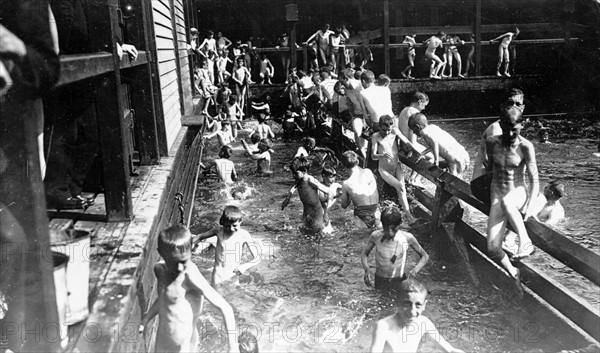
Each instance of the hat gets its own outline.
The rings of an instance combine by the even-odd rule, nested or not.
[[[191,29],[190,27],[190,33],[193,34],[198,34],[198,30],[196,28],[192,27]]]

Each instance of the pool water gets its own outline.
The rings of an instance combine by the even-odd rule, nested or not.
[[[245,155],[240,143],[234,143],[233,161],[242,180],[233,188],[224,186],[211,177],[199,179],[191,230],[195,234],[205,231],[217,223],[224,206],[229,204],[238,205],[246,215],[242,225],[259,244],[261,262],[219,290],[234,309],[239,330],[248,330],[257,336],[260,350],[264,352],[364,352],[369,350],[373,328],[377,320],[394,312],[393,302],[364,284],[360,255],[368,237],[368,231],[356,230],[351,223],[352,210],[334,206],[330,217],[335,230],[331,236],[317,237],[300,232],[302,205],[296,194],[284,212],[279,206],[293,183],[291,173],[284,168],[300,144],[276,141],[273,148],[272,177],[255,177],[256,163]],[[587,345],[580,336],[560,322],[529,295],[520,304],[513,302],[508,278],[498,278],[497,273],[487,262],[474,257],[473,264],[480,282],[478,288],[472,284],[462,264],[444,260],[435,254],[427,227],[411,230],[431,257],[431,262],[416,276],[431,290],[425,313],[436,325],[441,334],[456,347],[468,352],[513,351],[539,352],[554,351]],[[226,352],[225,336],[220,333],[221,315],[209,304],[199,326],[202,337],[200,352]],[[586,238],[589,246],[597,248],[598,224],[588,218],[589,225],[576,224],[571,203],[575,197],[573,189],[577,188],[579,195],[586,195],[586,188],[570,178],[564,205],[572,225],[564,229],[572,229],[576,237]],[[473,155],[480,132],[461,124],[454,124],[455,130],[440,124],[456,136],[468,135],[469,139],[458,138]],[[214,248],[195,253],[194,259],[205,276],[210,279],[214,258]],[[589,168],[585,163],[595,161],[582,158],[581,162],[589,169],[588,196],[598,185],[598,162]],[[539,155],[549,155],[548,162],[561,163],[549,156],[565,152],[551,144],[540,147]],[[215,158],[218,147],[215,140],[207,144],[203,159],[204,163]],[[407,268],[414,266],[418,259],[414,252],[408,251]],[[430,341],[422,344],[420,351],[436,351],[436,346]],[[235,190],[245,192],[241,200],[232,199],[231,194]],[[344,180],[348,175],[338,167],[338,182]],[[245,135],[251,130],[253,122],[245,122]],[[588,208],[599,206],[597,201],[589,201]],[[585,154],[586,146],[574,150]],[[373,253],[369,263],[374,267]]]

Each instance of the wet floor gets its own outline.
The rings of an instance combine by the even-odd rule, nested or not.
[[[242,225],[260,244],[261,262],[236,280],[222,288],[223,295],[234,308],[239,328],[253,332],[258,338],[260,350],[264,352],[364,352],[369,350],[373,328],[377,320],[394,312],[393,303],[364,285],[360,255],[369,234],[352,226],[352,210],[334,206],[331,217],[335,232],[320,239],[300,233],[302,205],[296,195],[284,212],[279,205],[293,183],[291,173],[283,168],[295,153],[298,143],[285,144],[275,140],[272,168],[275,174],[268,178],[252,175],[256,168],[255,162],[246,157],[240,144],[234,143],[234,161],[242,180],[234,188],[227,188],[212,178],[199,179],[192,228],[194,234],[207,230],[217,223],[224,205],[237,204],[246,214]],[[480,351],[549,352],[585,345],[580,336],[560,322],[531,297],[527,296],[519,306],[512,301],[508,278],[504,278],[486,262],[473,256],[479,287],[473,285],[462,264],[442,259],[434,250],[427,227],[412,230],[432,260],[417,276],[431,291],[424,314],[434,322],[442,335],[456,347],[468,352]],[[226,351],[222,335],[216,334],[222,318],[209,305],[202,319],[201,330],[203,338],[201,352]],[[214,250],[210,249],[195,255],[194,260],[209,279],[214,259]],[[211,141],[205,150],[203,162],[214,159],[218,150],[216,141]],[[431,341],[421,345],[421,352],[437,351]],[[245,192],[244,200],[235,200],[229,195],[236,190]],[[409,251],[407,267],[415,266],[417,256]],[[343,180],[348,174],[338,168],[338,179]],[[246,134],[252,127],[253,121],[245,124]]]

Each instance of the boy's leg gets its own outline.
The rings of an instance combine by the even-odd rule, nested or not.
[[[500,72],[500,69],[503,61],[504,51],[502,45],[499,45],[498,48],[498,56],[497,71],[496,75],[498,76],[502,76]]]
[[[453,55],[454,55],[456,60],[458,73],[457,72],[457,77],[461,78],[465,77],[462,74],[462,62],[460,53],[456,50]]]
[[[414,218],[410,210],[409,204],[407,198],[407,194],[403,176],[402,175],[400,166],[398,166],[395,175],[393,175],[388,171],[379,169],[379,173],[384,181],[395,189],[398,197],[398,201],[406,213],[408,219],[408,223],[414,223]]]
[[[487,235],[488,253],[491,259],[501,264],[508,272],[511,277],[516,278],[518,274],[518,270],[511,263],[508,257],[504,252],[502,248],[502,245],[506,231],[507,216],[503,210],[502,211],[501,200],[497,199],[494,199],[490,208],[487,230]]]
[[[517,257],[530,255],[534,252],[534,248],[531,239],[530,239],[526,230],[520,209],[525,203],[527,199],[527,193],[524,187],[520,186],[510,192],[502,198],[501,203],[502,208],[511,224],[519,237],[519,248],[517,254],[513,255]]]
[[[448,77],[452,77],[453,71],[452,65],[453,63],[453,52],[449,52],[448,54],[447,52],[447,59],[448,73],[449,71]],[[443,75],[443,70],[442,73]]]

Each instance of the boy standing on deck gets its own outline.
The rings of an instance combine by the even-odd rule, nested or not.
[[[504,109],[501,116],[500,123],[503,135],[489,137],[486,142],[486,148],[488,156],[488,165],[486,169],[493,172],[490,197],[491,201],[487,231],[488,251],[491,258],[501,263],[514,279],[519,296],[523,296],[519,270],[511,264],[510,260],[503,250],[502,245],[506,231],[507,222],[511,223],[519,238],[519,247],[517,253],[513,255],[512,260],[517,261],[533,254],[535,249],[527,233],[524,223],[533,213],[534,200],[539,191],[538,172],[533,144],[519,135],[523,126],[521,110],[513,106]],[[525,185],[520,185],[516,182],[523,179],[525,167],[527,169],[529,180],[529,190],[526,190]]]
[[[430,76],[428,77],[435,79],[440,79],[441,77],[439,75],[444,63],[435,53],[435,50],[443,44],[443,40],[446,38],[446,34],[441,31],[438,34],[431,37],[424,42],[427,46],[425,53],[426,58],[430,59],[431,61]]]
[[[364,280],[365,284],[370,287],[373,286],[373,277],[368,262],[368,257],[371,251],[375,248],[376,256],[376,271],[374,277],[374,288],[386,292],[399,291],[401,283],[407,279],[415,276],[425,265],[428,261],[429,257],[412,234],[399,229],[402,222],[401,210],[394,206],[384,208],[381,215],[381,222],[384,229],[373,231],[361,255],[362,264],[365,271]],[[407,273],[405,272],[406,258],[408,247],[411,247],[420,257],[419,262]]]
[[[520,33],[519,29],[515,26],[514,32],[508,32],[493,39],[489,41],[492,43],[502,40],[501,41],[498,47],[498,57],[497,70],[496,75],[499,77],[503,76],[500,72],[501,67],[503,62],[507,63],[505,64],[504,76],[511,77],[509,73],[509,66],[510,62],[509,47],[513,39]]]
[[[420,154],[424,155],[430,151],[433,151],[434,164],[437,168],[438,164],[441,156],[448,165],[448,171],[452,174],[460,178],[470,163],[470,158],[468,153],[462,145],[448,133],[437,126],[438,125],[429,124],[425,115],[421,113],[417,113],[409,118],[409,126],[415,134],[423,138],[429,147],[427,150],[421,152]]]
[[[143,333],[144,328],[153,317],[158,315],[159,319],[155,342],[155,352],[196,352],[199,339],[196,324],[200,314],[202,297],[205,296],[223,315],[228,337],[229,352],[235,352],[239,349],[236,340],[236,325],[233,309],[210,285],[200,272],[196,265],[191,261],[192,243],[192,236],[187,228],[178,225],[167,228],[158,234],[158,251],[163,260],[154,266],[154,272],[157,279],[158,296],[142,319],[139,333]]]
[[[406,35],[402,43],[404,44],[408,44],[408,49],[407,56],[408,64],[405,68],[401,73],[402,77],[409,79],[415,79],[411,76],[412,70],[414,67],[414,60],[416,56],[415,45],[416,43],[414,34],[410,35]]]
[[[371,352],[383,352],[386,344],[390,346],[393,352],[416,352],[418,349],[423,336],[427,336],[435,341],[443,352],[463,352],[462,350],[455,348],[442,337],[430,319],[422,315],[426,305],[428,292],[425,286],[416,280],[409,278],[400,284],[400,291],[396,300],[396,305],[397,309],[396,313],[378,321],[373,334],[373,338],[371,346]]]
[[[260,249],[247,231],[241,228],[243,217],[241,210],[236,206],[229,205],[224,208],[219,224],[208,231],[197,235],[194,240],[194,246],[205,239],[216,237],[216,243],[215,260],[212,278],[212,285],[214,286],[224,282],[236,275],[240,275],[250,268],[257,265],[260,261],[261,254],[254,252]],[[242,259],[244,244],[246,246],[253,258],[254,259],[242,264]]]

